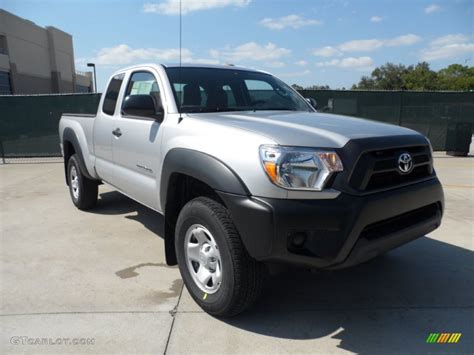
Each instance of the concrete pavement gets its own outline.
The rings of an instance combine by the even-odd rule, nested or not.
[[[0,165],[0,243],[1,323],[0,353],[247,353],[459,353],[473,353],[474,258],[473,254],[474,218],[474,158],[451,158],[438,153],[435,165],[445,188],[446,208],[443,224],[437,231],[375,260],[348,270],[325,272],[290,269],[267,279],[261,300],[253,310],[230,320],[215,319],[202,312],[183,288],[178,268],[165,266],[162,236],[163,219],[156,213],[104,186],[100,186],[100,202],[92,212],[76,211],[70,200],[64,181],[62,163]],[[459,332],[463,334],[458,344],[426,344],[425,340],[430,332]],[[63,343],[81,342],[85,344],[67,345]]]

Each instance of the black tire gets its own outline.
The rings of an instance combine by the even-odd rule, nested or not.
[[[180,272],[187,288],[193,298],[205,312],[215,316],[226,317],[237,315],[252,306],[258,298],[262,289],[265,266],[250,257],[242,242],[238,232],[227,209],[221,204],[211,199],[204,197],[199,197],[187,203],[180,212],[176,226],[175,245]],[[222,266],[222,282],[215,293],[209,294],[203,291],[192,278],[185,255],[185,236],[189,228],[196,224],[204,226],[212,235],[218,245]]]
[[[75,206],[79,209],[84,210],[88,210],[92,208],[96,205],[97,201],[98,193],[98,182],[87,178],[82,174],[78,160],[76,154],[73,154],[69,159],[67,168],[68,176],[69,189],[71,198]],[[77,183],[73,188],[73,179],[77,176]]]

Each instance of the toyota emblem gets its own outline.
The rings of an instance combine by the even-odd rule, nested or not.
[[[408,153],[403,153],[399,156],[398,161],[398,167],[399,171],[403,174],[406,174],[411,172],[413,168],[413,160],[410,154]]]

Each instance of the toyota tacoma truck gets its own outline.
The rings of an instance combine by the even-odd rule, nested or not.
[[[112,74],[95,115],[64,114],[58,124],[66,178],[73,204],[82,211],[93,208],[98,198],[98,186],[104,183],[164,216],[164,237],[166,260],[169,265],[177,264],[188,291],[204,311],[217,316],[230,316],[238,314],[253,304],[259,295],[267,264],[284,263],[322,269],[336,269],[356,265],[431,232],[441,224],[444,200],[442,188],[434,170],[431,145],[426,137],[410,129],[363,119],[317,112],[309,100],[269,73],[232,66],[166,65],[149,64],[126,68]]]

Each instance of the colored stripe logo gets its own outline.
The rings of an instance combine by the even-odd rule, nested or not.
[[[462,335],[462,333],[430,333],[426,340],[426,343],[458,343]]]

